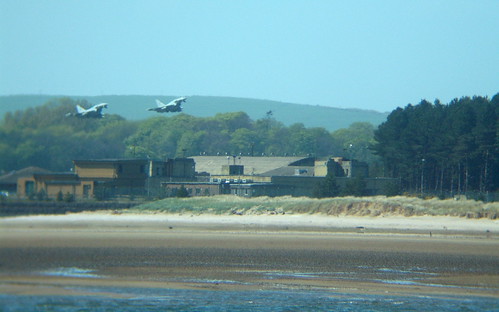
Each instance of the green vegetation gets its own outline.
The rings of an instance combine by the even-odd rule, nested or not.
[[[341,190],[341,195],[344,196],[357,196],[361,197],[366,195],[366,183],[363,178],[359,177],[355,177],[346,183],[345,187]]]
[[[182,185],[178,191],[177,192],[176,197],[183,198],[189,197],[189,194],[186,188]]]
[[[314,197],[320,198],[333,197],[337,197],[340,192],[340,187],[337,185],[334,174],[328,173],[323,181],[317,185],[316,189],[314,191]]]
[[[388,113],[357,109],[344,109],[325,106],[296,104],[265,100],[228,97],[204,96],[190,96],[183,106],[185,113],[199,118],[212,117],[219,113],[244,111],[251,119],[256,120],[262,118],[268,111],[272,111],[275,118],[287,126],[297,123],[302,123],[307,127],[323,127],[329,131],[333,131],[344,128],[355,122],[367,122],[376,126],[385,121]],[[175,98],[175,96],[108,95],[110,96],[70,96],[77,101],[87,101],[94,104],[105,102],[110,104],[105,114],[118,114],[129,120],[135,121],[142,120],[158,115],[145,109],[156,106],[155,99],[159,99],[165,103]],[[48,102],[55,102],[62,96],[34,95],[14,95],[12,96],[0,96],[0,115],[17,110],[22,110],[42,105]]]
[[[389,176],[399,178],[404,190],[426,194],[460,194],[474,191],[483,194],[497,190],[499,186],[499,129],[498,125],[499,115],[499,93],[490,100],[482,97],[454,99],[449,105],[441,104],[438,100],[433,104],[423,100],[416,106],[411,105],[394,110],[375,132],[373,150],[383,160],[385,172]]]
[[[48,197],[45,190],[43,189],[39,191],[36,195],[36,200],[40,201],[47,200],[48,200]]]
[[[63,198],[64,202],[71,203],[69,202],[74,202],[74,198],[73,194],[72,194],[68,192],[66,194],[65,193]]]
[[[378,196],[374,197],[343,197],[316,199],[304,197],[297,198],[288,196],[270,198],[272,197],[244,198],[226,195],[222,196],[183,198],[169,198],[136,206],[128,210],[129,213],[158,213],[193,214],[215,214],[219,215],[236,214],[311,214],[373,216],[393,215],[414,216],[430,215],[435,216],[455,216],[473,218],[484,218],[497,219],[499,211],[499,203],[484,203],[480,201],[468,200],[455,200],[451,199],[443,200],[435,198],[425,200],[420,198],[399,196],[393,197]]]
[[[330,133],[325,128],[307,128],[299,122],[288,127],[274,118],[270,111],[260,119],[253,120],[244,112],[219,113],[211,117],[196,117],[182,113],[173,115],[158,115],[142,121],[128,121],[117,115],[107,115],[101,119],[81,119],[65,115],[73,111],[76,104],[87,107],[92,105],[84,100],[75,100],[68,98],[60,98],[39,106],[20,111],[6,113],[0,124],[0,171],[16,170],[30,166],[36,166],[55,171],[68,171],[72,166],[72,160],[77,159],[121,158],[150,158],[161,159],[194,155],[274,155],[279,156],[290,155],[305,156],[311,154],[318,156],[341,155],[351,154],[352,149],[346,152],[343,148],[354,133],[358,133],[355,140],[365,145],[372,141],[374,127],[366,123],[357,123],[339,132]],[[373,159],[371,153],[366,156],[366,160]],[[363,132],[358,129],[368,129]]]
[[[85,101],[75,101],[68,98],[62,98],[53,102],[49,102],[44,105],[12,113],[6,113],[0,125],[0,171],[8,171],[21,169],[30,166],[36,166],[55,171],[68,171],[72,166],[72,160],[86,158],[106,158],[119,157],[126,148],[122,141],[136,130],[135,122],[130,122],[117,115],[109,115],[102,119],[82,119],[65,117],[66,113],[73,112],[76,103],[86,107],[90,105]]]
[[[62,192],[63,191],[59,191],[57,194],[56,199],[57,202],[62,202],[64,200],[64,196]]]
[[[389,187],[386,194],[395,195],[405,192],[422,196],[430,194],[444,198],[456,194],[476,194],[476,199],[485,199],[486,193],[495,192],[499,189],[499,93],[491,99],[479,97],[457,99],[448,104],[443,104],[436,100],[433,104],[425,101],[394,110],[378,128],[367,122],[354,122],[348,127],[331,131],[324,127],[306,127],[304,123],[289,124],[279,121],[285,112],[297,112],[292,104],[268,101],[269,107],[258,106],[258,119],[252,119],[247,111],[255,112],[255,107],[244,99],[205,97],[192,97],[186,106],[192,105],[192,112],[205,109],[210,111],[209,117],[198,117],[184,113],[165,115],[152,114],[150,118],[140,121],[129,121],[118,115],[110,114],[101,119],[89,119],[67,118],[66,114],[74,111],[76,103],[87,108],[92,105],[84,99],[53,98],[43,105],[5,113],[0,125],[0,173],[32,166],[36,166],[55,171],[68,171],[74,159],[122,158],[150,158],[161,159],[197,155],[215,155],[336,156],[341,156],[367,162],[370,168],[370,177],[390,177],[399,179],[400,184]],[[318,197],[345,195],[361,196],[366,188],[362,180],[351,181],[343,190],[339,190],[331,183],[316,192]],[[120,98],[135,103],[148,100],[145,106],[130,108],[132,112],[145,110],[154,97],[132,96],[128,97],[92,97],[97,102],[102,101],[119,103]],[[242,111],[216,113],[214,102],[233,103],[232,108],[241,107]],[[307,112],[312,111],[314,106],[305,106],[306,110],[296,114],[304,121],[310,117]],[[322,113],[331,125],[336,121],[330,113]],[[208,108],[195,107],[202,98]],[[115,106],[126,113],[128,106]],[[99,194],[97,198],[104,199],[106,194]],[[0,97],[12,101],[15,97]]]

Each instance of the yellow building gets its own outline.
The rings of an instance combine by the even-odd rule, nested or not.
[[[179,180],[193,180],[195,175],[194,160],[187,158],[177,158],[164,161],[144,159],[116,159],[94,160],[74,160],[74,172],[68,173],[34,174],[30,176],[19,178],[17,185],[17,193],[20,198],[27,198],[35,196],[52,199],[57,198],[58,194],[70,194],[76,199],[100,197],[100,199],[122,195],[152,195],[160,189],[160,183],[164,181]]]
[[[18,179],[17,188],[17,194],[21,197],[38,197],[41,199],[53,199],[57,198],[61,195],[65,196],[68,194],[74,198],[88,198],[92,193],[92,183],[81,181],[77,175],[73,173],[36,173],[28,177],[22,177]]]

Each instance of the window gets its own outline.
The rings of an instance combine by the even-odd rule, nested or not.
[[[25,189],[26,195],[30,195],[35,193],[35,185],[34,181],[26,181],[25,184]]]
[[[83,196],[84,198],[88,198],[90,193],[91,187],[91,185],[87,184],[85,185],[83,185]]]

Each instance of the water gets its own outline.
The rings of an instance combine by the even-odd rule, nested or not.
[[[179,248],[151,247],[117,248],[71,248],[0,248],[0,286],[14,294],[0,294],[0,311],[60,311],[64,312],[83,311],[389,311],[499,311],[499,300],[496,283],[491,280],[477,281],[480,277],[497,276],[497,258],[493,256],[458,254],[383,252],[323,249],[318,250],[203,248],[191,247]],[[195,289],[167,288],[173,285]]]
[[[326,290],[324,288],[309,286],[293,288],[293,286],[275,284],[273,290],[260,290],[236,289],[240,285],[257,285],[233,280],[189,279],[184,278],[176,280],[182,282],[195,283],[201,287],[208,287],[218,285],[234,286],[234,290],[145,288],[101,286],[63,286],[72,295],[12,295],[0,294],[0,311],[10,312],[15,311],[59,311],[63,312],[82,311],[389,311],[435,311],[435,306],[440,311],[499,311],[499,298],[446,295],[394,295],[387,294],[381,295],[340,292],[333,288]],[[262,271],[258,273],[271,283],[276,279],[297,279],[308,280],[333,278],[354,281],[372,281],[383,284],[407,285],[452,288],[458,286],[431,284],[421,278],[436,275],[421,268],[395,268],[360,266],[355,271],[355,275],[350,272],[304,272],[282,271]],[[76,267],[57,267],[47,270],[38,271],[35,275],[95,279],[105,279],[105,276],[98,275],[94,270]]]
[[[196,290],[144,288],[88,287],[79,287],[72,290],[97,293],[106,293],[101,295],[75,296],[58,296],[0,295],[0,309],[5,312],[22,311],[61,311],[65,312],[80,311],[389,311],[434,311],[437,306],[439,311],[499,311],[499,300],[491,298],[467,297],[469,298],[447,296],[443,297],[433,296],[395,296],[352,294],[321,291],[261,290],[244,291]]]
[[[52,276],[74,277],[87,278],[100,278],[102,277],[96,274],[93,274],[94,270],[88,269],[84,269],[76,267],[58,267],[58,268],[46,270],[42,271],[38,273],[39,275]]]

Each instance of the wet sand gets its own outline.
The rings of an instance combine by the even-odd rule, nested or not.
[[[460,218],[430,217],[409,218],[397,217],[390,218],[305,216],[190,216],[168,215],[120,215],[84,213],[72,215],[6,218],[0,219],[0,294],[38,294],[122,296],[112,292],[109,287],[132,287],[208,289],[215,290],[291,289],[324,290],[341,293],[442,295],[446,296],[461,295],[499,298],[499,223],[494,220],[469,220]],[[108,290],[90,291],[91,287],[108,287]]]

